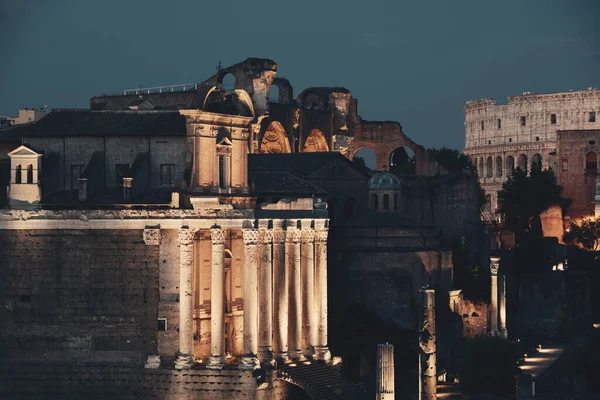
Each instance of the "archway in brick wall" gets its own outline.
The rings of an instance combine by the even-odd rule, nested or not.
[[[376,157],[374,151],[369,148],[362,148],[356,152],[352,158],[352,161],[360,165],[363,163],[368,169],[373,170],[377,170]]]
[[[290,143],[289,142],[287,133],[281,124],[277,121],[274,121],[269,124],[262,137],[259,152],[262,154],[268,154],[291,153]]]
[[[518,168],[520,168],[523,172],[527,173],[528,169],[528,163],[527,156],[524,154],[520,154],[518,160]]]
[[[505,173],[507,176],[511,175],[514,170],[515,166],[515,161],[513,156],[507,156],[505,162]]]
[[[414,151],[408,147],[404,146],[395,148],[390,154],[388,168],[390,172],[405,174],[416,174],[416,159]]]

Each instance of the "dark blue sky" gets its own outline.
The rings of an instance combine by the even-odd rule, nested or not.
[[[251,56],[270,58],[279,64],[279,76],[289,78],[297,95],[308,86],[345,86],[359,99],[359,112],[364,119],[399,120],[408,136],[424,146],[463,148],[464,138],[462,105],[469,99],[492,97],[504,102],[506,97],[527,91],[548,92],[600,86],[600,0],[506,0],[498,1],[466,0],[387,0],[222,1],[141,0],[0,0],[0,115],[15,115],[20,107],[87,107],[90,96],[137,87],[199,82],[213,74],[218,61],[230,65]]]

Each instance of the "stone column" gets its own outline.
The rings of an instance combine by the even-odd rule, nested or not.
[[[244,251],[244,281],[243,292],[244,300],[243,307],[244,311],[243,318],[243,356],[239,368],[243,370],[253,370],[260,367],[256,356],[258,343],[258,316],[257,311],[258,301],[257,262],[257,250],[258,232],[254,229],[243,229]]]
[[[499,334],[502,338],[507,339],[506,314],[506,275],[504,274],[500,276],[499,284]]]
[[[301,350],[302,328],[301,285],[301,266],[300,243],[301,231],[295,226],[296,220],[288,221],[289,226],[286,229],[286,272],[289,292],[288,305],[288,354],[291,359],[296,360],[300,360],[304,358]]]
[[[259,307],[258,326],[259,330],[258,343],[258,359],[263,365],[268,364],[272,364],[273,358],[273,282],[272,255],[273,232],[265,226],[261,226],[261,221],[259,221],[258,240],[258,253],[259,263],[258,267],[259,283],[259,296],[258,301]]]
[[[284,362],[289,361],[288,354],[288,284],[286,272],[285,233],[283,226],[283,220],[273,220],[273,313],[273,350],[277,361]]]
[[[328,310],[327,273],[327,246],[328,230],[325,226],[325,220],[315,220],[315,294],[317,318],[317,338],[315,346],[315,358],[319,360],[323,360],[327,361],[331,360],[331,354],[328,348]]]
[[[179,273],[180,277],[179,292],[179,349],[175,363],[175,369],[181,370],[191,368],[195,363],[193,356],[193,282],[193,249],[194,235],[196,230],[183,227],[179,232],[180,260],[180,269]],[[144,240],[151,240],[149,233],[144,232]]]
[[[311,220],[302,220],[301,241],[302,239],[301,252],[301,271],[302,291],[301,295],[302,299],[302,350],[304,355],[309,358],[312,358],[314,354],[314,346],[317,341],[317,333],[318,325],[316,321],[315,304],[315,288],[314,243],[315,232],[310,226]]]
[[[498,284],[497,280],[498,276],[498,271],[500,259],[499,257],[490,257],[491,286],[490,318],[490,328],[489,335],[492,336],[498,334]]]
[[[217,226],[211,227],[212,251],[211,276],[211,354],[207,368],[210,369],[222,369],[225,363],[224,354],[224,304],[225,300],[224,285],[225,276],[224,271],[224,255],[223,255],[225,235],[226,231]]]
[[[394,400],[395,395],[394,355],[394,346],[386,343],[385,344],[379,344],[377,348],[377,367],[376,400]]]
[[[420,400],[431,400],[437,398],[436,393],[437,378],[436,367],[436,344],[435,321],[435,291],[430,289],[422,289],[422,307],[419,344],[420,348],[420,358],[419,362],[421,385],[421,391]]]

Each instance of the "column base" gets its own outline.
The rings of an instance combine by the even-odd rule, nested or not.
[[[501,328],[498,333],[498,337],[499,336],[504,339],[507,339],[507,330],[505,328]]]
[[[310,347],[305,348],[303,354],[307,359],[314,359],[315,357],[315,350],[313,346],[308,346]]]
[[[258,355],[258,359],[260,362],[264,367],[271,366],[271,367],[275,366],[275,361],[273,357],[273,353],[271,348],[270,347],[266,347],[262,350],[259,346]]]
[[[248,354],[243,356],[240,363],[238,368],[241,370],[250,371],[252,371],[260,368],[260,364],[257,358],[254,354]]]
[[[179,354],[176,359],[175,362],[174,368],[177,370],[184,370],[191,369],[195,364],[195,360],[194,360],[192,355],[184,354]]]
[[[210,356],[208,364],[206,366],[207,369],[218,370],[224,369],[223,368],[225,364],[225,360],[224,356],[221,355],[217,356],[211,355],[213,356]]]
[[[290,359],[287,353],[288,352],[281,352],[275,354],[275,359],[278,364],[285,364],[290,362]]]
[[[326,346],[315,346],[315,352],[313,357],[317,360],[325,361],[328,362],[332,360],[332,356],[330,351],[328,347]]]
[[[149,355],[146,362],[144,366],[144,368],[149,369],[156,369],[160,368],[161,360],[159,355]]]
[[[307,360],[307,359],[304,355],[301,350],[296,350],[294,351],[288,351],[288,355],[292,362],[302,362]]]

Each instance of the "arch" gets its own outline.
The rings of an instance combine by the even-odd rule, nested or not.
[[[268,126],[263,135],[261,140],[259,153],[264,154],[268,154],[291,153],[291,150],[287,133],[279,121],[272,121]]]
[[[387,193],[383,195],[382,203],[383,201],[382,208],[384,210],[389,210],[390,208],[390,202],[389,193],[388,195]]]
[[[30,164],[27,166],[26,179],[26,183],[31,184],[33,183],[33,168],[32,164]]]
[[[226,90],[234,90],[236,87],[236,77],[231,73],[226,73],[219,78],[218,83],[222,85],[222,87]]]
[[[477,157],[473,157],[472,160],[472,162],[474,166],[476,171],[479,172],[478,167],[478,159]]]
[[[313,129],[308,136],[304,144],[303,152],[328,152],[329,148],[326,140],[322,132],[318,129]]]
[[[276,103],[280,103],[280,90],[278,86],[274,84],[271,84],[269,90],[269,102]]]
[[[486,166],[486,177],[493,177],[493,166],[492,157],[490,156],[487,157]]]
[[[482,177],[484,176],[484,170],[483,161],[484,161],[482,156],[480,159],[479,157],[479,161],[478,172],[479,176]]]
[[[15,167],[15,183],[17,184],[21,184],[22,182],[22,168],[20,164],[17,164]]]
[[[596,171],[597,169],[598,162],[597,161],[597,154],[594,152],[588,152],[586,155],[586,165],[585,167],[586,171]]]
[[[228,258],[233,259],[233,255],[231,251],[227,249],[224,249],[223,252],[223,256],[224,258]]]
[[[371,170],[376,170],[376,156],[373,150],[369,148],[365,147],[360,149],[356,152],[352,158],[353,162],[360,166],[363,165],[367,168]]]
[[[497,156],[496,159],[496,177],[502,177],[503,175],[503,167],[502,158],[501,156]]]
[[[399,196],[396,192],[396,194],[394,194],[394,201],[393,208],[394,210],[398,210],[399,204]]]
[[[344,219],[348,220],[354,217],[356,208],[356,202],[354,198],[349,198],[345,200],[344,209]]]
[[[376,211],[379,209],[378,199],[378,195],[376,194],[372,194],[371,199],[371,208]]]
[[[542,156],[538,153],[537,153],[532,156],[531,165],[531,169],[541,170],[542,168]]]
[[[416,159],[415,152],[410,148],[405,146],[401,146],[396,148],[390,153],[389,160],[389,171],[391,172],[405,174],[416,174]]]
[[[511,175],[514,170],[515,166],[515,162],[514,157],[509,155],[509,156],[506,157],[505,162],[505,169],[506,175]]]
[[[524,154],[520,154],[518,160],[518,168],[522,171],[526,173],[527,173],[528,164],[527,163],[527,156]]]

